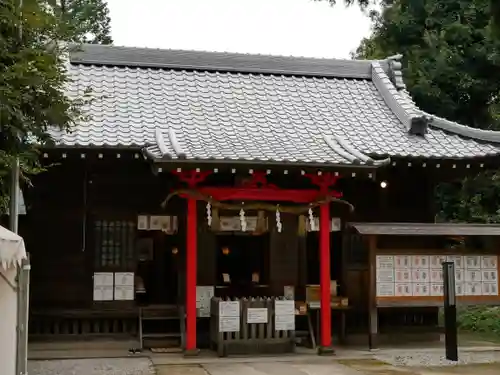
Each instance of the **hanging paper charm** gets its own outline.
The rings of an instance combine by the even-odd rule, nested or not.
[[[282,231],[282,224],[280,215],[279,206],[277,206],[276,211],[276,226],[278,233],[281,233]]]
[[[314,231],[316,230],[315,226],[315,222],[312,208],[309,208],[308,212],[309,216],[310,231]]]
[[[242,207],[239,213],[241,226],[241,230],[244,232],[246,231],[247,225],[246,219],[245,216],[245,212]]]
[[[212,216],[211,205],[209,201],[206,206],[207,218],[207,222],[209,227],[211,227],[212,223]]]

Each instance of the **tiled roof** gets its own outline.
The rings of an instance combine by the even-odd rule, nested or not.
[[[79,95],[90,86],[95,98],[87,109],[91,121],[76,125],[72,133],[53,132],[53,136],[58,144],[69,147],[144,147],[150,157],[170,159],[236,160],[325,164],[377,164],[376,160],[392,156],[434,158],[468,158],[500,154],[500,135],[463,126],[425,114],[416,107],[404,89],[397,60],[373,61],[349,61],[240,55],[234,54],[152,50],[117,47],[89,46],[82,52],[72,55],[69,70],[73,80],[69,89],[70,95]]]

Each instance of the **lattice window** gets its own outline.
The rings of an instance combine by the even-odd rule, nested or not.
[[[131,221],[119,220],[97,220],[94,225],[95,243],[96,255],[95,260],[97,268],[128,268],[133,267],[135,256],[135,223]]]

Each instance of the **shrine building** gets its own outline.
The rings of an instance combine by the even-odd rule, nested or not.
[[[377,61],[339,60],[85,45],[69,54],[68,71],[72,79],[68,91],[76,99],[90,89],[91,100],[84,107],[86,117],[74,125],[71,132],[51,130],[55,145],[43,149],[42,158],[49,170],[33,178],[33,188],[22,188],[28,213],[20,218],[20,232],[31,252],[32,273],[30,327],[30,340],[83,339],[108,337],[139,338],[141,348],[175,347],[190,355],[209,345],[210,329],[242,333],[244,323],[220,312],[218,328],[212,328],[213,301],[249,301],[261,297],[294,302],[296,317],[277,318],[281,312],[252,311],[256,326],[265,325],[267,330],[290,332],[294,340],[329,354],[333,347],[361,340],[373,348],[396,331],[400,336],[437,332],[438,309],[443,303],[442,261],[455,261],[458,303],[500,305],[498,278],[500,227],[492,225],[436,223],[435,186],[499,166],[500,132],[475,129],[423,112],[413,102],[402,79],[400,55]],[[250,326],[250,312],[244,314]]]

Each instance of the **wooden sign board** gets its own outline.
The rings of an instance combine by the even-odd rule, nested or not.
[[[436,254],[428,255],[416,254],[412,255],[376,255],[376,294],[377,300],[422,299],[443,298],[443,280],[442,263],[446,261],[455,263],[455,280],[457,297],[464,299],[482,298],[487,299],[500,299],[499,286],[499,257],[495,255],[451,255]]]

